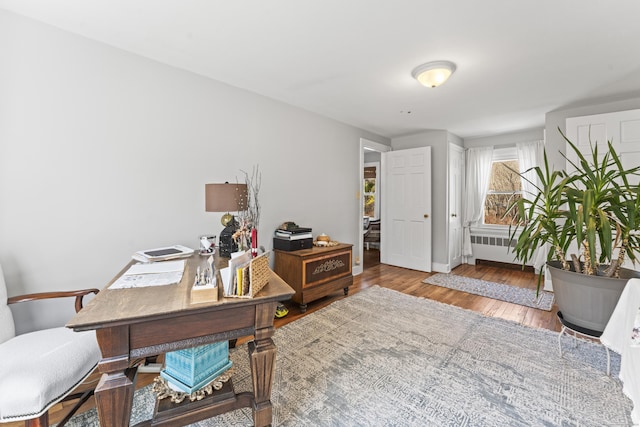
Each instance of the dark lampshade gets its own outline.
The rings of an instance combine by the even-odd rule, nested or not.
[[[222,184],[205,184],[205,212],[232,212],[241,211],[246,209],[247,193],[247,188],[246,184],[234,184],[226,183]]]

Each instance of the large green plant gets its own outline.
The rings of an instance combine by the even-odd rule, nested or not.
[[[538,190],[538,195],[525,195],[513,204],[511,208],[517,208],[519,220],[515,226],[510,228],[510,237],[517,240],[514,250],[516,258],[524,264],[530,261],[537,250],[547,243],[550,247],[546,261],[559,260],[565,270],[573,269],[578,272],[618,277],[619,269],[626,257],[635,262],[640,254],[640,236],[636,233],[640,227],[640,186],[630,184],[630,178],[639,174],[640,166],[625,169],[611,142],[607,143],[607,150],[603,155],[599,154],[597,144],[591,146],[590,154],[586,158],[575,145],[559,130],[561,134],[578,158],[575,162],[565,156],[575,172],[555,171],[550,168],[545,150],[543,166],[532,167],[540,183],[533,183]],[[572,245],[578,248],[580,255],[572,254],[568,257],[567,252]],[[608,268],[599,268],[606,264]]]

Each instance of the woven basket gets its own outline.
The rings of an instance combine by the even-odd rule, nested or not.
[[[252,260],[250,264],[250,296],[253,297],[265,286],[268,284],[270,274],[269,271],[269,264],[267,256],[261,256]]]

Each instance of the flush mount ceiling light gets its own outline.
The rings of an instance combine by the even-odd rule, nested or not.
[[[436,61],[420,65],[413,70],[412,76],[423,85],[429,87],[436,87],[444,83],[456,69],[456,67],[454,63],[447,61]]]

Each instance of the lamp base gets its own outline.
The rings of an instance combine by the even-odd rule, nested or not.
[[[227,226],[232,222],[234,221],[234,216],[228,212],[222,216],[221,219],[221,224],[226,227]]]
[[[238,230],[239,224],[235,220],[230,223],[224,229],[220,234],[219,255],[228,258],[232,255],[230,254],[238,251],[238,246],[233,238],[233,234]]]

